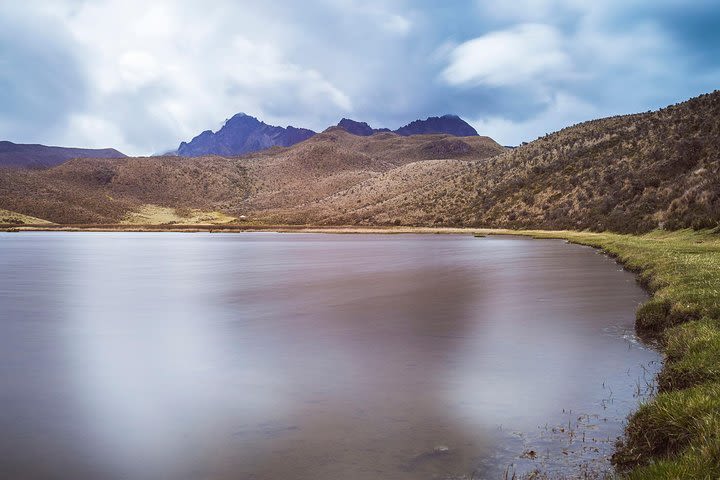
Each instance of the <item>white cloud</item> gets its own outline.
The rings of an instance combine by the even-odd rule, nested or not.
[[[451,85],[460,85],[469,84],[474,85],[503,86],[516,85],[549,77],[565,77],[572,68],[572,62],[563,48],[563,39],[561,33],[551,26],[539,24],[522,24],[506,30],[492,32],[461,44],[450,53],[450,63],[443,72],[443,78]]]
[[[199,12],[192,8],[184,9],[175,2],[156,2],[147,9],[140,8],[143,2],[107,2],[88,4],[65,18],[66,25],[85,49],[86,66],[93,88],[90,109],[77,118],[93,118],[94,122],[70,120],[59,136],[66,141],[74,143],[95,133],[109,141],[118,142],[118,135],[108,135],[110,128],[91,128],[101,117],[105,126],[114,125],[126,132],[123,143],[112,143],[132,154],[161,151],[214,125],[235,112],[242,111],[257,115],[268,121],[279,120],[283,116],[272,113],[284,108],[305,111],[316,109],[350,111],[353,106],[349,95],[315,69],[301,66],[288,58],[283,50],[285,38],[273,38],[271,28],[266,34],[259,24],[249,28],[232,28],[219,12],[205,11],[211,22],[198,22]],[[127,125],[133,115],[146,131]],[[249,19],[260,23],[259,17]]]
[[[87,148],[97,148],[118,147],[127,146],[128,144],[123,134],[118,127],[104,118],[104,116],[96,116],[88,114],[79,113],[73,114],[69,117],[67,127],[68,131],[74,132],[73,137],[77,143],[63,143],[63,146],[71,146]]]
[[[647,20],[633,22],[617,30],[607,26],[608,5],[600,7],[570,0],[523,0],[523,4],[532,12],[524,16],[542,18],[550,7],[572,11],[580,16],[570,29],[543,24],[522,24],[491,32],[458,45],[446,55],[446,66],[441,75],[443,81],[454,88],[467,90],[493,88],[503,97],[522,94],[530,105],[542,105],[526,112],[509,111],[476,117],[472,124],[480,131],[508,144],[518,144],[580,121],[599,117],[647,110],[659,98],[668,97],[673,83],[685,82],[676,66],[668,66],[668,55],[683,58],[671,38],[655,24]],[[506,19],[521,14],[522,9],[506,9],[495,4],[484,5],[497,17]]]
[[[302,5],[290,0],[278,0],[271,8],[261,2],[224,0],[210,3],[193,0],[157,0],[149,4],[144,0],[51,1],[28,0],[27,9],[8,9],[20,21],[42,15],[73,39],[73,52],[87,81],[82,90],[84,104],[70,106],[62,123],[55,123],[51,131],[34,131],[35,141],[58,144],[114,146],[129,154],[146,154],[167,150],[209,128],[215,128],[226,118],[242,110],[269,123],[322,129],[344,115],[352,115],[356,99],[383,78],[393,77],[401,62],[387,62],[386,55],[402,57],[402,46],[396,41],[412,32],[412,23],[402,3],[392,9],[379,0],[349,1],[343,9],[335,5]],[[0,137],[18,130],[3,127],[10,123],[0,114]]]
[[[606,114],[648,110],[714,88],[720,64],[709,31],[696,35],[694,26],[715,24],[697,5],[713,6],[702,0],[687,8],[679,0],[587,2],[583,0],[521,0],[514,2],[477,1],[472,9],[465,3],[414,2],[410,0],[279,0],[269,3],[258,0],[92,0],[25,0],[21,3],[0,0],[0,102],[0,138],[23,142],[116,147],[133,155],[167,150],[208,128],[217,129],[224,119],[242,110],[273,124],[303,126],[320,130],[346,116],[393,128],[419,117],[449,113],[476,119],[503,139],[530,139],[550,129],[541,120],[562,126],[557,104],[565,95]],[[684,46],[674,40],[668,29],[687,37]],[[655,15],[661,7],[665,9],[661,21]]]

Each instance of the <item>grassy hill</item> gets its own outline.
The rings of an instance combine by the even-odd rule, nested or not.
[[[505,149],[487,137],[454,137],[447,135],[420,135],[404,137],[391,133],[382,133],[367,137],[354,136],[339,128],[332,128],[288,149],[278,147],[241,157],[227,158],[214,156],[190,158],[172,156],[110,159],[74,159],[47,170],[0,169],[0,207],[60,223],[120,223],[130,212],[139,212],[147,205],[175,208],[187,208],[222,212],[234,217],[287,218],[282,212],[297,210],[406,164],[440,158],[484,158],[502,153]]]
[[[379,224],[395,223],[424,225],[479,226],[509,228],[566,228],[639,232],[661,227],[669,229],[715,227],[720,220],[720,93],[715,92],[654,112],[595,120],[567,128],[487,160],[451,160],[438,163],[436,172],[426,171],[427,165],[405,165],[404,170],[377,178],[294,213],[300,218],[304,212],[308,221],[324,223]],[[398,178],[415,178],[398,187]],[[379,196],[367,192],[385,192]]]
[[[467,226],[477,227],[609,230],[620,232],[644,232],[660,227],[668,229],[716,227],[720,221],[720,93],[713,92],[655,112],[607,118],[578,124],[508,151],[487,137],[456,137],[448,135],[417,135],[405,137],[386,131],[369,136],[355,136],[336,126],[289,148],[278,147],[241,157],[75,159],[42,172],[0,169],[0,208],[60,223],[116,223],[146,205],[215,211],[260,222],[375,225]]]

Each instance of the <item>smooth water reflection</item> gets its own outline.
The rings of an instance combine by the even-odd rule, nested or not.
[[[520,473],[538,467],[561,474],[581,468],[602,470],[627,413],[637,406],[637,392],[652,375],[658,355],[637,343],[631,334],[635,307],[647,298],[630,274],[594,250],[561,242],[499,237],[382,235],[103,233],[17,233],[0,235],[0,474],[3,478],[244,479],[417,479],[469,475],[497,477],[512,463]]]

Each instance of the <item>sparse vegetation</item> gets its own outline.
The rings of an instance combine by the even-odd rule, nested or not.
[[[74,159],[52,169],[37,171],[0,168],[0,207],[66,224],[119,224],[130,212],[138,212],[143,205],[151,204],[169,208],[180,208],[222,212],[231,216],[250,215],[271,222],[302,224],[312,221],[313,204],[346,191],[384,173],[414,162],[423,163],[440,155],[478,159],[501,153],[505,149],[487,137],[450,138],[446,135],[426,135],[407,137],[380,134],[372,137],[359,137],[338,129],[332,129],[290,148],[276,148],[236,158],[210,157],[189,158],[161,157],[114,159]]]
[[[460,159],[438,161],[425,177],[416,182],[397,185],[392,171],[368,180],[362,189],[359,185],[348,190],[349,196],[338,202],[335,196],[301,208],[314,222],[385,225],[392,218],[401,218],[406,225],[436,225],[476,227],[564,229],[643,233],[660,227],[668,229],[693,228],[714,228],[720,223],[720,162],[716,154],[720,147],[720,93],[715,92],[654,112],[595,120],[567,128],[483,161]],[[423,169],[425,161],[403,166],[405,175]],[[373,191],[395,191],[394,195],[381,198],[367,194]],[[357,204],[354,210],[343,214],[341,207],[350,202]]]
[[[487,137],[449,137],[445,135],[421,135],[406,137],[386,133],[361,138],[334,127],[290,148],[275,148],[237,158],[208,157],[194,158],[162,157],[113,159],[76,159],[45,171],[0,169],[0,207],[60,223],[115,223],[144,204],[217,211],[233,216],[251,215],[268,223],[350,225],[407,225],[473,227],[567,229],[640,233],[660,228],[717,228],[720,216],[720,91],[653,112],[602,119],[575,125],[508,151]]]

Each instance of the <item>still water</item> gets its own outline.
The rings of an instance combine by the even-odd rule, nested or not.
[[[30,479],[298,479],[302,480],[495,478],[536,469],[559,475],[607,470],[615,439],[622,434],[623,422],[648,390],[660,356],[633,336],[634,309],[647,298],[630,273],[592,249],[559,241],[501,237],[394,235],[111,233],[0,233],[0,477]]]

